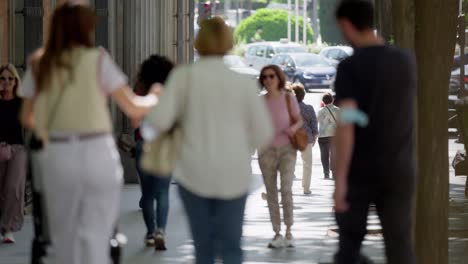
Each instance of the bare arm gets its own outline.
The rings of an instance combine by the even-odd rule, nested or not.
[[[116,102],[120,109],[129,117],[134,120],[141,120],[152,107],[157,104],[158,98],[156,95],[158,93],[157,90],[159,90],[159,86],[155,86],[150,93],[146,96],[138,96],[126,85],[115,90],[111,95],[111,96]]]
[[[35,125],[35,122],[33,112],[33,101],[30,99],[24,99],[22,105],[20,116],[20,121],[23,127],[29,129],[33,129]]]
[[[345,124],[339,123],[336,130],[334,141],[336,153],[335,161],[336,160],[335,166],[336,168],[335,178],[335,194],[334,192],[335,209],[338,213],[345,212],[348,208],[348,204],[346,200],[348,189],[348,179],[349,169],[351,162],[354,145],[355,124]],[[343,100],[340,104],[341,110],[352,109],[357,109],[356,101],[347,99],[349,100]]]

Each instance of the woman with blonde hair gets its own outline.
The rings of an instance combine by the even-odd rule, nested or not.
[[[1,238],[3,243],[15,243],[13,233],[18,231],[22,228],[24,216],[24,195],[26,175],[26,152],[24,146],[23,130],[19,118],[22,100],[17,94],[18,87],[20,86],[20,79],[16,70],[12,64],[0,66],[0,113],[1,117],[0,142],[0,226]]]
[[[94,47],[94,34],[96,23],[96,16],[90,8],[81,5],[63,4],[54,11],[49,31],[49,38],[43,50],[34,54],[31,64],[25,75],[21,91],[26,98],[23,105],[21,121],[45,143],[43,149],[34,153],[35,163],[41,165],[34,169],[41,178],[45,200],[45,211],[50,229],[51,246],[48,250],[48,263],[93,264],[110,264],[109,241],[118,216],[122,177],[122,169],[112,132],[112,127],[107,98],[109,94],[126,115],[135,119],[141,119],[157,100],[153,93],[145,97],[136,96],[128,86],[126,77],[104,50]]]
[[[178,183],[180,195],[187,214],[194,243],[197,264],[212,264],[218,255],[225,264],[242,264],[243,254],[241,248],[241,239],[245,205],[252,177],[250,164],[252,150],[268,144],[272,136],[272,127],[265,105],[257,95],[257,88],[254,81],[230,70],[223,62],[223,56],[233,47],[233,38],[231,30],[220,17],[201,21],[201,27],[195,42],[195,47],[201,56],[200,60],[192,65],[181,66],[175,69],[169,79],[160,101],[148,115],[147,122],[158,131],[168,131],[176,124],[180,125],[183,136],[179,159],[175,166],[174,177]]]

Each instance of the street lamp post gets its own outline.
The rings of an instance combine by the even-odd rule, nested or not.
[[[295,25],[295,42],[299,43],[299,0],[295,0],[295,14],[296,18]]]
[[[304,0],[303,3],[303,45],[306,46],[307,44],[307,26],[308,22],[307,17],[307,1],[309,0]]]
[[[288,0],[288,18],[287,27],[288,41],[291,41],[291,0]]]

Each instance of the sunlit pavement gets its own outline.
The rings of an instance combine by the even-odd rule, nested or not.
[[[293,191],[295,204],[293,234],[296,240],[296,248],[268,250],[267,245],[273,235],[266,202],[260,196],[264,189],[258,164],[255,155],[252,161],[254,179],[247,205],[244,229],[244,236],[243,247],[247,264],[286,263],[331,263],[337,244],[331,199],[333,187],[333,181],[323,179],[318,144],[314,149],[314,159],[312,183],[312,195],[303,196],[301,183],[302,171],[302,160],[298,158],[295,174],[297,178],[294,182]],[[123,263],[127,264],[174,263],[193,263],[193,250],[187,224],[182,205],[178,196],[176,185],[171,186],[170,200],[171,206],[167,230],[168,236],[168,250],[164,252],[156,252],[151,248],[146,248],[143,243],[145,229],[141,212],[138,208],[138,202],[140,195],[139,185],[126,185],[123,189],[119,224],[121,231],[127,235],[128,243],[124,249]],[[450,264],[468,264],[468,200],[463,197],[464,184],[466,177],[454,177],[451,167],[450,220]],[[23,230],[15,235],[18,244],[12,245],[0,245],[0,264],[24,264],[29,263],[30,243],[32,236],[32,226],[31,217],[27,215]],[[382,239],[378,232],[369,232],[362,251],[378,263],[385,263]],[[306,100],[318,110],[320,94],[308,94]],[[378,231],[380,227],[374,214],[368,218],[371,231]],[[451,139],[450,144],[450,163],[457,150],[463,147],[459,144],[455,144]]]

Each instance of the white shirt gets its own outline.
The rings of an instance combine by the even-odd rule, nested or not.
[[[339,108],[331,104],[329,104],[319,110],[318,114],[319,134],[319,138],[328,137],[333,137],[335,134],[339,112]]]
[[[255,82],[249,78],[228,69],[224,64],[221,57],[201,58],[203,59],[193,65],[181,66],[174,70],[169,79],[158,104],[149,114],[147,120],[157,131],[167,131],[177,121],[181,120],[181,125],[184,137],[180,152],[180,159],[176,164],[174,176],[180,185],[197,195],[208,198],[227,199],[233,199],[247,194],[252,180],[251,167],[251,154],[254,149],[268,145],[273,137],[272,123],[264,102],[258,95],[258,88]]]

